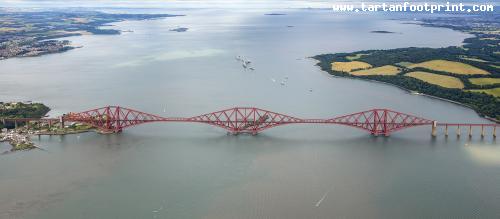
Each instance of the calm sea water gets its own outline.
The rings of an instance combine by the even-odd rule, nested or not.
[[[359,130],[346,127],[308,125],[286,126],[268,130],[256,136],[232,136],[220,129],[200,124],[163,124],[140,125],[115,135],[86,134],[35,138],[35,142],[48,151],[33,150],[0,156],[0,218],[435,218],[500,218],[500,147],[493,138],[438,137],[432,140],[427,127],[402,130],[388,138],[371,136]],[[406,24],[382,15],[348,16],[317,10],[285,11],[286,16],[264,16],[268,11],[206,10],[164,11],[188,16],[146,21],[127,21],[114,24],[114,28],[134,31],[112,36],[81,36],[68,39],[84,47],[63,53],[33,58],[12,59],[0,61],[0,100],[40,100],[53,108],[52,116],[71,111],[75,112],[108,105],[120,105],[164,116],[191,116],[236,106],[254,106],[294,116],[308,118],[327,118],[377,107],[389,108],[441,121],[486,122],[469,109],[449,103],[407,93],[395,87],[363,81],[331,77],[314,66],[315,62],[307,57],[322,53],[406,47],[441,47],[460,44],[467,35],[456,31]],[[235,58],[238,54],[252,60],[255,71],[245,71]],[[189,31],[181,33],[168,31],[178,27],[188,27]],[[393,31],[397,34],[373,34],[373,30]],[[286,77],[290,78],[284,87],[278,83]],[[159,11],[137,10],[132,12],[150,13]]]

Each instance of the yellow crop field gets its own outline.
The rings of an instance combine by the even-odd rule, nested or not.
[[[470,78],[469,80],[472,84],[481,85],[488,85],[500,83],[500,78]]]
[[[364,62],[356,61],[352,61],[350,62],[333,62],[332,65],[332,70],[335,71],[346,72],[350,72],[354,70],[357,70],[370,68],[373,66],[369,64]]]
[[[359,76],[376,75],[394,75],[398,74],[401,70],[398,68],[394,66],[390,65],[386,65],[384,66],[373,68],[362,70],[354,71],[349,74]]]
[[[481,92],[486,93],[492,95],[496,97],[500,97],[500,88],[494,88],[492,89],[475,90],[471,90],[469,91],[476,92]]]
[[[412,77],[426,82],[432,84],[447,88],[457,88],[461,89],[464,88],[464,85],[460,79],[453,77],[449,76],[430,73],[426,72],[416,71],[417,72],[412,72],[405,74],[405,76]]]
[[[489,72],[473,66],[464,63],[444,60],[430,60],[432,61],[428,61],[411,65],[410,64],[409,68],[413,68],[420,67],[432,70],[448,72],[456,74],[471,75],[477,74],[484,75],[489,74]]]

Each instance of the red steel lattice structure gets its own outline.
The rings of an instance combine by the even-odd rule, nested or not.
[[[78,113],[68,113],[61,118],[65,121],[69,121],[85,123],[93,126],[104,132],[120,132],[125,128],[145,123],[154,122],[184,122],[203,123],[219,127],[225,129],[234,134],[245,133],[256,134],[266,129],[282,125],[293,124],[335,124],[348,126],[358,128],[369,132],[374,135],[389,135],[393,132],[406,128],[425,125],[432,125],[434,121],[407,114],[402,113],[387,109],[374,109],[329,119],[302,119],[253,107],[237,107],[187,118],[181,118],[163,117],[126,108],[117,106],[109,106]]]

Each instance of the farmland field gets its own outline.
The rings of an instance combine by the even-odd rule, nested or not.
[[[470,78],[469,80],[472,84],[479,85],[488,85],[495,84],[499,83],[500,85],[500,78]]]
[[[350,62],[333,62],[332,65],[332,70],[342,72],[350,72],[356,70],[371,68],[373,66],[369,64],[364,62],[356,61],[352,61]]]
[[[476,90],[471,90],[469,91],[477,92],[481,92],[492,95],[496,97],[500,97],[500,88],[492,88],[494,89],[490,89]]]
[[[464,84],[460,81],[460,79],[453,77],[444,75],[440,75],[426,72],[415,71],[417,72],[412,72],[405,74],[405,76],[412,77],[426,82],[432,84],[447,88],[457,88],[461,89],[464,88]]]
[[[486,71],[470,65],[459,62],[456,62],[444,60],[430,60],[432,61],[428,61],[411,65],[410,64],[409,68],[415,68],[419,67],[437,71],[441,71],[448,72],[456,74],[469,75],[486,75],[490,73]]]
[[[395,75],[399,73],[400,71],[400,69],[394,66],[390,65],[386,65],[384,66],[373,68],[362,70],[354,71],[349,74],[359,76],[374,75]]]

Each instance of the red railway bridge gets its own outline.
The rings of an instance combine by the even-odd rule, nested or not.
[[[493,136],[496,137],[496,128],[500,124],[490,123],[479,124],[463,123],[439,123],[436,121],[387,109],[373,109],[327,119],[303,119],[253,107],[236,107],[192,117],[164,117],[127,108],[118,106],[108,106],[77,113],[68,113],[56,119],[54,118],[31,119],[27,118],[21,119],[0,119],[5,123],[6,121],[23,122],[37,120],[44,120],[50,124],[58,123],[63,126],[65,121],[82,123],[90,125],[105,133],[113,133],[120,132],[126,128],[146,123],[159,122],[177,122],[202,123],[222,128],[233,134],[245,133],[256,134],[264,130],[278,126],[293,124],[328,124],[349,126],[366,131],[375,136],[381,135],[388,136],[392,133],[403,129],[420,126],[430,126],[432,131],[432,135],[437,136],[437,127],[444,127],[445,135],[448,135],[448,130],[451,126],[457,129],[457,135],[461,135],[460,128],[468,128],[468,135],[472,136],[472,127],[480,127],[482,138],[486,133],[489,128]]]

